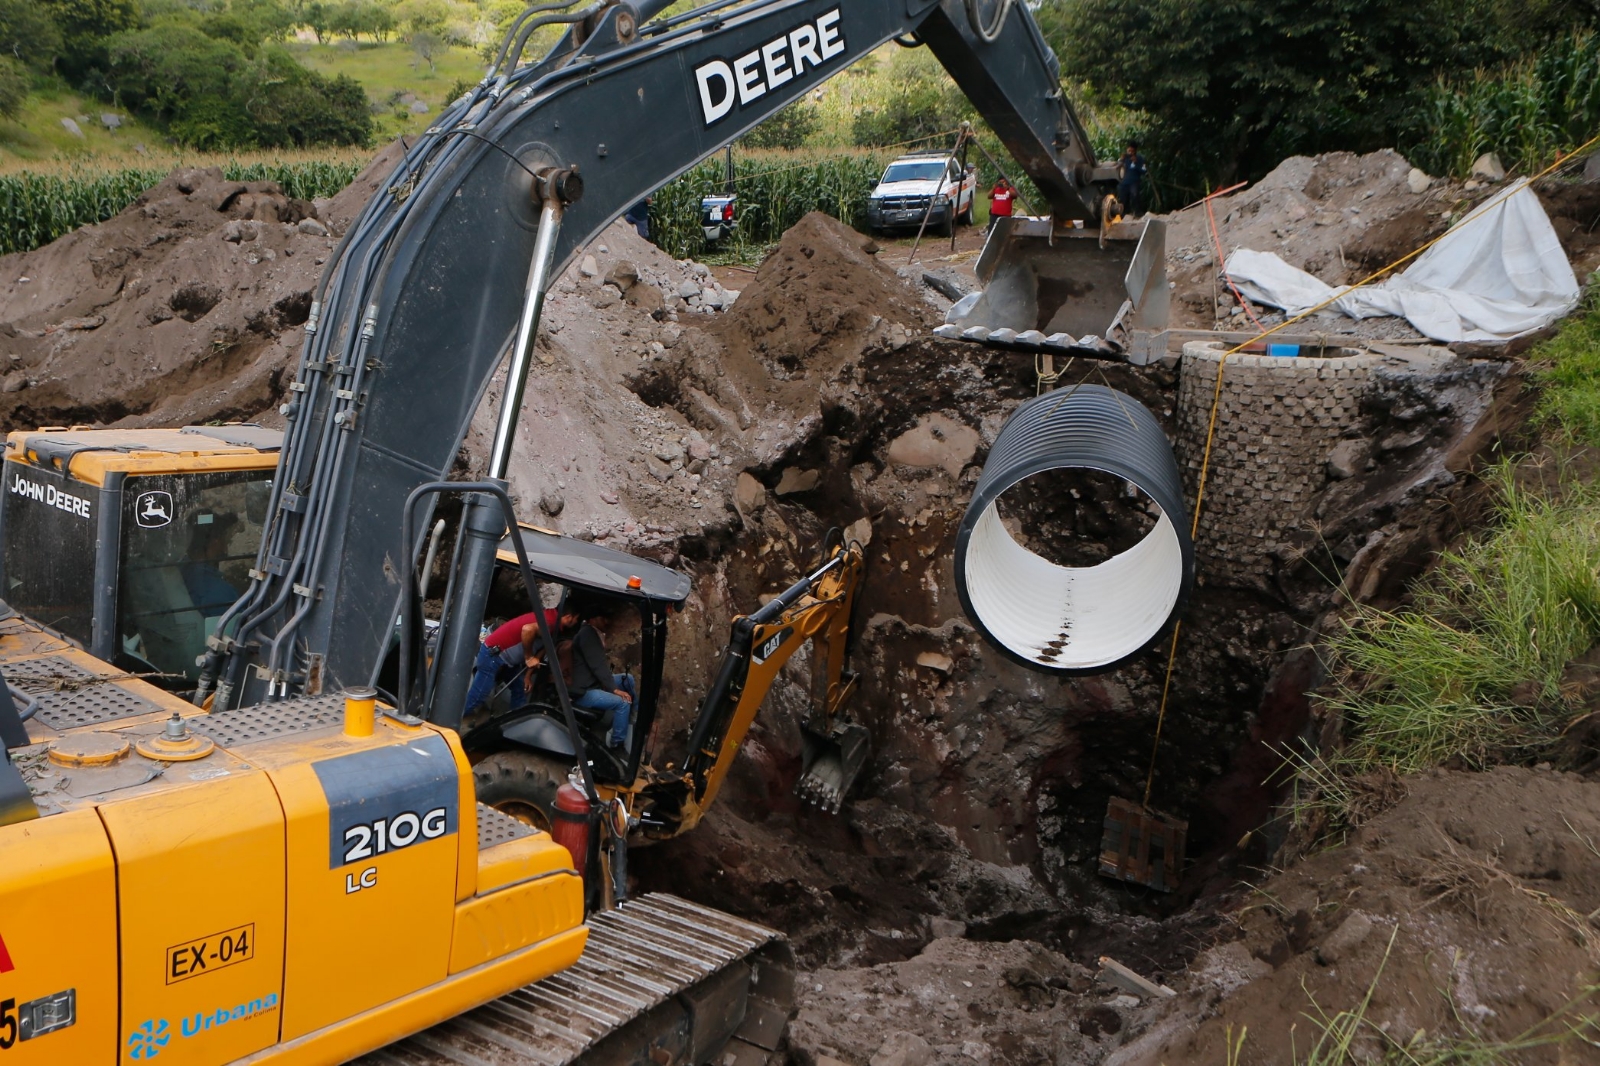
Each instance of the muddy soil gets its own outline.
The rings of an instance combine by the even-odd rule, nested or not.
[[[7,429],[79,423],[159,426],[276,416],[275,411],[300,350],[317,280],[340,235],[399,158],[394,147],[383,151],[357,180],[331,200],[314,203],[289,199],[274,182],[229,182],[218,168],[177,170],[106,223],[84,227],[39,250],[0,258],[0,421]]]
[[[1160,648],[1105,676],[1061,679],[1018,668],[988,649],[964,620],[954,593],[953,536],[988,449],[1010,412],[1038,388],[1027,358],[928,338],[944,305],[900,251],[813,214],[751,275],[672,260],[622,226],[600,236],[551,292],[510,476],[522,515],[542,525],[637,552],[690,572],[695,590],[671,630],[663,712],[648,744],[655,762],[676,761],[732,619],[804,572],[833,527],[865,543],[869,560],[852,654],[862,682],[850,712],[873,733],[873,756],[852,802],[835,818],[795,801],[810,662],[797,655],[741,750],[719,805],[692,835],[633,853],[640,888],[670,890],[779,927],[793,938],[806,973],[792,1039],[794,1061],[879,1066],[928,1062],[1092,1062],[1149,1047],[1160,1025],[1193,1025],[1224,1001],[1204,991],[1244,976],[1264,988],[1316,938],[1260,970],[1238,885],[1278,847],[1274,748],[1316,728],[1307,694],[1322,676],[1309,642],[1350,597],[1392,605],[1433,553],[1474,521],[1480,503],[1471,470],[1519,424],[1515,381],[1462,374],[1471,403],[1391,389],[1364,412],[1363,437],[1398,442],[1361,474],[1322,485],[1305,516],[1308,545],[1261,583],[1206,571],[1188,609],[1154,776],[1154,803],[1189,819],[1191,870],[1171,896],[1107,881],[1095,872],[1107,799],[1143,796],[1164,677]],[[357,185],[328,204],[297,205],[270,188],[230,187],[214,173],[175,174],[120,217],[3,264],[0,315],[13,370],[0,381],[0,414],[8,427],[79,421],[167,424],[272,412],[301,341],[300,313],[335,237],[386,173],[382,157]],[[1228,242],[1326,257],[1377,256],[1431,228],[1456,194],[1440,186],[1412,194],[1398,155],[1299,160],[1218,210]],[[1115,493],[1088,482],[1071,501],[1041,482],[1010,517],[1034,544],[1090,560],[1136,532],[1142,519]],[[1175,371],[1106,366],[1076,372],[1130,394],[1174,427]],[[1209,239],[1189,213],[1175,220],[1168,247],[1188,271],[1177,295],[1210,290]],[[1184,994],[1164,1006],[1091,981],[1103,953]],[[464,466],[479,469],[504,386],[493,382],[466,443]],[[1261,1030],[1288,1029],[1300,1011],[1285,992]],[[1441,777],[1440,795],[1477,779]],[[1194,321],[1216,322],[1209,295]]]
[[[1503,767],[1482,773],[1433,772],[1404,782],[1405,798],[1354,833],[1347,844],[1317,853],[1263,882],[1229,915],[1238,935],[1206,953],[1189,973],[1183,997],[1150,1020],[1147,1032],[1107,1060],[1118,1065],[1225,1061],[1226,1034],[1248,1028],[1239,1064],[1289,1062],[1295,1045],[1303,1057],[1329,1019],[1367,1003],[1364,1022],[1354,1040],[1355,1057],[1376,1061],[1396,1046],[1410,1046],[1420,1060],[1427,1049],[1464,1040],[1490,1045],[1557,1035],[1596,1009],[1591,975],[1600,956],[1600,937],[1591,920],[1600,898],[1600,784],[1589,778],[1549,770]],[[1600,1062],[1592,1044],[1571,1040],[1564,1046],[1523,1046],[1508,1062]]]

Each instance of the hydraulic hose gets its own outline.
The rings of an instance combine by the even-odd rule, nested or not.
[[[979,9],[979,0],[965,0],[965,6],[971,28],[985,43],[993,43],[997,40],[1009,14],[1012,0],[998,0],[998,9],[991,26],[985,27]]]
[[[486,74],[485,81],[491,80],[500,73],[513,42],[518,36],[520,29],[527,20],[543,13],[562,10],[572,7],[579,0],[555,0],[555,2],[531,5],[525,8],[513,21],[505,33],[496,58]]]
[[[1174,618],[1192,586],[1194,563],[1181,476],[1165,433],[1153,415],[1133,398],[1103,386],[1084,385],[1046,394],[1024,403],[1001,430],[958,530],[955,563],[957,591],[965,613],[983,636],[1006,656],[1032,668],[1063,674],[1098,672],[1118,665],[1144,650]],[[1097,471],[1118,477],[1147,495],[1160,511],[1151,529],[1132,547],[1093,566],[1061,566],[1020,545],[1001,520],[997,503],[1010,490],[1034,475],[1063,470]]]
[[[557,15],[545,15],[531,20],[524,25],[519,32],[507,60],[510,70],[516,69],[527,41],[533,32],[546,25],[575,23],[599,13],[604,7],[603,0],[596,1],[576,11],[571,11]]]

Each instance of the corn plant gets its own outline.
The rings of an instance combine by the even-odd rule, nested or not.
[[[26,251],[42,246],[83,225],[102,222],[119,213],[168,174],[166,168],[127,168],[101,171],[73,165],[65,169],[20,172],[0,175],[0,254]],[[276,181],[289,196],[308,200],[332,195],[348,185],[364,164],[358,159],[341,160],[257,161],[227,161],[222,168],[227,179],[237,181]]]
[[[1479,70],[1463,80],[1442,80],[1430,89],[1413,123],[1418,135],[1407,151],[1415,163],[1432,172],[1465,177],[1480,154],[1495,151],[1506,166],[1528,172],[1539,170],[1559,153],[1573,150],[1600,131],[1600,36],[1582,31],[1554,41],[1535,56],[1493,71]]]
[[[736,154],[735,190],[738,195],[738,224],[734,239],[738,251],[756,249],[779,241],[783,232],[812,210],[822,211],[852,226],[864,226],[867,197],[892,154],[885,152],[820,152],[767,150]],[[651,211],[652,239],[677,259],[705,254],[700,215],[700,197],[725,189],[725,167],[720,154],[703,162],[655,193]]]

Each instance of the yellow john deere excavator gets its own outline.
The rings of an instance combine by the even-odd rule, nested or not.
[[[7,448],[1,585],[30,608],[0,619],[0,734],[0,1063],[337,1063],[362,1055],[392,1063],[758,1063],[779,1047],[791,997],[787,949],[774,932],[670,897],[647,896],[616,908],[629,833],[668,835],[700,816],[776,664],[849,599],[860,557],[839,545],[812,576],[744,622],[751,652],[703,706],[683,762],[653,768],[637,731],[622,767],[600,759],[558,670],[541,714],[486,724],[482,741],[572,762],[589,880],[550,835],[479,804],[462,732],[464,701],[498,551],[517,524],[504,479],[546,288],[582,247],[633,203],[887,41],[929,47],[1052,205],[1053,216],[1006,238],[1037,243],[1006,284],[1041,283],[1028,325],[1043,329],[1085,292],[1137,306],[1158,263],[1147,226],[1128,270],[1067,286],[1040,265],[1092,246],[1100,194],[1115,172],[1099,164],[1059,87],[1058,68],[1025,6],[1012,0],[720,0],[674,15],[667,0],[555,0],[530,6],[513,24],[488,75],[410,146],[390,180],[345,233],[316,290],[272,477],[262,478],[270,448],[203,429],[198,447],[84,446],[71,430]],[[448,492],[466,497],[434,640],[423,640],[415,577],[428,511]],[[490,377],[505,362],[508,384],[483,481],[443,481]],[[824,712],[811,788],[833,806],[851,756]],[[525,533],[509,543],[533,607],[570,567],[530,564]],[[531,35],[556,22],[567,31],[541,60],[521,62]],[[260,526],[254,563],[236,574],[247,528]],[[187,702],[103,660],[173,682]],[[563,728],[570,756],[555,750],[540,718]],[[832,665],[825,712],[849,683]],[[540,642],[550,662],[558,652],[540,609]],[[194,668],[182,658],[200,635],[206,654]],[[217,613],[223,583],[244,588]],[[75,627],[99,659],[64,638]],[[392,676],[393,699],[372,691]]]

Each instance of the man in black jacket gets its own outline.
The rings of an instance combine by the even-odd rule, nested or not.
[[[603,608],[593,608],[573,639],[572,658],[574,702],[576,706],[604,713],[610,724],[610,747],[622,747],[627,739],[632,709],[636,696],[636,686],[631,674],[613,674],[606,654],[604,639],[611,626],[611,617]]]

